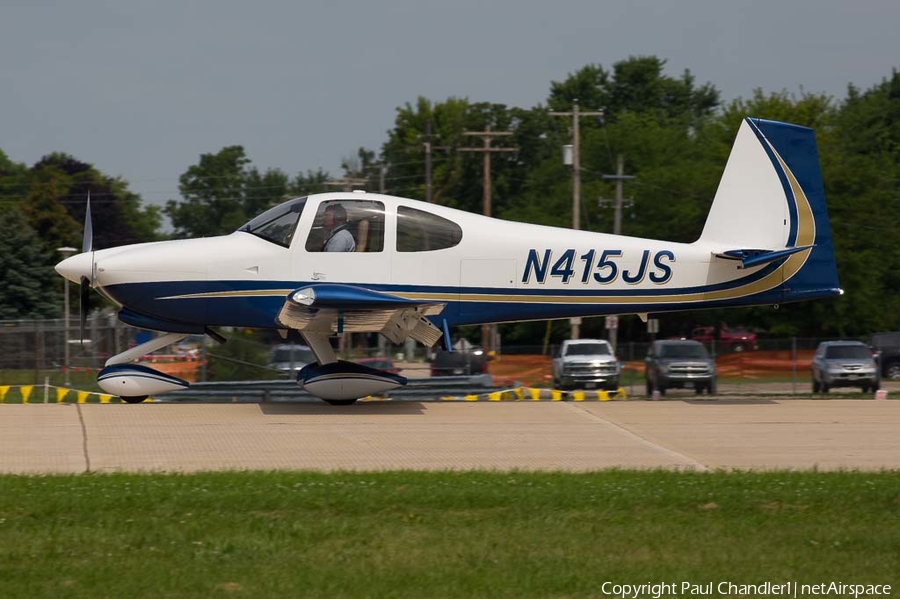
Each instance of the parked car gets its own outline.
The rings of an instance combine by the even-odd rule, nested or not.
[[[286,373],[294,372],[298,371],[308,364],[312,363],[316,361],[315,355],[308,346],[300,344],[281,344],[275,346],[270,350],[268,360],[268,367]]]
[[[620,364],[613,351],[612,347],[608,341],[595,339],[564,340],[552,362],[552,377],[554,386],[559,389],[578,388],[584,389],[601,387],[610,390],[619,389]]]
[[[488,373],[488,363],[490,358],[482,348],[475,346],[465,346],[464,348],[451,351],[441,350],[437,351],[431,359],[431,376],[467,376]]]
[[[870,341],[870,347],[876,354],[881,376],[888,379],[895,380],[900,380],[900,332],[883,332],[872,334]]]
[[[385,371],[394,374],[399,374],[399,370],[391,359],[387,357],[369,357],[356,360],[357,363],[372,368]]]
[[[859,387],[865,393],[879,388],[879,376],[877,364],[868,346],[859,341],[827,341],[819,344],[812,360],[812,389],[814,393],[822,392],[827,393],[832,387]]]
[[[705,389],[709,395],[716,392],[717,378],[715,362],[703,344],[694,340],[658,340],[651,344],[645,359],[646,387],[648,397],[657,389],[662,396],[670,388],[694,387],[697,394],[701,394]]]
[[[756,350],[758,346],[757,334],[741,327],[731,327],[724,325],[718,328],[712,326],[695,327],[691,333],[691,339],[701,342],[708,348],[715,348],[722,351],[732,351],[739,352],[747,350]]]

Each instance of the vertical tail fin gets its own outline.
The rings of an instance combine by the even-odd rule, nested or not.
[[[721,249],[715,254],[721,258],[742,259],[745,267],[783,260],[780,266],[784,275],[783,302],[832,295],[840,292],[814,131],[803,126],[746,117],[740,128],[699,241]]]

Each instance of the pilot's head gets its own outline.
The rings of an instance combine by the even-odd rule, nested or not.
[[[323,226],[328,229],[331,229],[347,222],[347,213],[345,208],[340,204],[331,204],[326,207],[324,217]]]

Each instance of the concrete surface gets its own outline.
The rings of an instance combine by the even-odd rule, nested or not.
[[[685,398],[662,401],[578,402],[383,402],[334,407],[323,404],[0,404],[0,472],[21,473],[259,469],[366,470],[397,469],[508,469],[581,471],[608,468],[735,469],[900,469],[900,400],[696,400]]]

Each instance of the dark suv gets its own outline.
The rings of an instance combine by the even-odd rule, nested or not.
[[[896,380],[900,380],[900,332],[884,332],[872,334],[870,341],[870,346],[877,355],[878,362],[882,377],[886,379]]]
[[[444,350],[437,351],[431,360],[431,376],[472,376],[489,372],[488,367],[489,356],[479,347],[471,347],[467,349],[455,349],[451,352]]]
[[[702,343],[692,340],[659,340],[651,344],[645,359],[647,395],[651,395],[656,389],[663,396],[668,388],[693,387],[698,395],[705,389],[709,395],[716,392],[716,368],[715,363]]]

